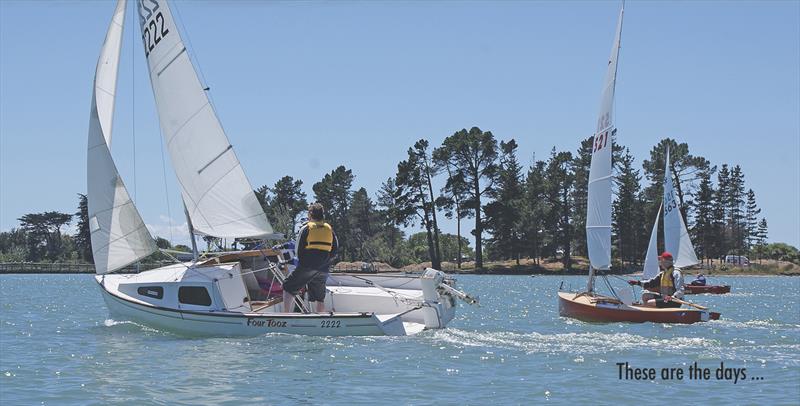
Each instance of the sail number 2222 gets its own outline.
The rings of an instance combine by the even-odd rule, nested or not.
[[[142,38],[144,45],[146,57],[148,57],[155,47],[170,31],[165,27],[163,14],[159,11],[159,4],[153,0],[141,0],[139,3],[139,15],[142,28]]]

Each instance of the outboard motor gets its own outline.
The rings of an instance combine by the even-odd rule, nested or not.
[[[478,298],[457,290],[444,281],[446,276],[443,272],[431,268],[427,268],[420,279],[422,287],[424,304],[422,310],[426,328],[443,328],[447,323],[443,318],[449,321],[454,315],[454,298],[458,298],[469,304],[478,304]],[[442,299],[447,299],[449,303],[442,303]]]
[[[431,268],[427,268],[421,278],[421,283],[423,292],[424,306],[422,310],[424,319],[425,327],[429,329],[434,328],[442,328],[445,324],[441,319],[444,309],[443,305],[439,300],[439,294],[437,291],[438,286],[444,281],[445,274],[440,271]]]

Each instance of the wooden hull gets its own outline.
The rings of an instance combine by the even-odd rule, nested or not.
[[[658,308],[633,305],[629,306],[621,303],[610,301],[604,301],[602,297],[595,297],[584,294],[578,294],[570,292],[559,292],[559,314],[564,317],[574,318],[582,321],[603,323],[612,322],[629,322],[640,323],[644,322],[690,324],[698,322],[719,319],[719,313],[695,309],[677,308]]]
[[[684,285],[684,290],[685,294],[701,294],[705,293],[716,294],[724,294],[729,293],[731,289],[729,285],[707,285],[703,286],[693,285]]]

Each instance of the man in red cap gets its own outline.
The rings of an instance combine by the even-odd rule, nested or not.
[[[653,279],[638,281],[629,279],[628,283],[632,285],[640,285],[645,289],[642,294],[642,303],[648,306],[653,306],[661,308],[670,307],[680,307],[681,304],[672,300],[672,298],[682,299],[684,294],[684,282],[682,274],[679,269],[674,268],[673,263],[673,257],[671,253],[665,251],[658,257],[660,272]]]

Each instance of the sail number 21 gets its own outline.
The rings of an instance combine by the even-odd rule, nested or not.
[[[594,140],[593,148],[592,153],[599,151],[607,145],[608,137],[608,131],[606,131],[595,135]]]

